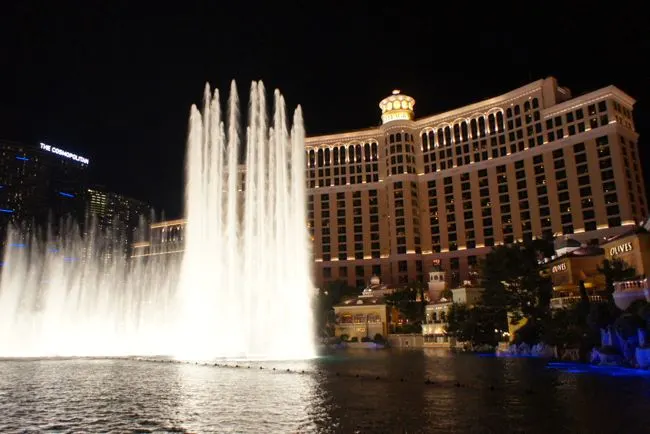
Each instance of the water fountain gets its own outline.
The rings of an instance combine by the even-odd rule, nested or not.
[[[191,108],[187,155],[186,214],[185,250],[182,259],[160,256],[130,260],[114,245],[115,234],[99,231],[86,224],[83,235],[78,226],[68,225],[57,237],[50,235],[42,239],[11,229],[0,278],[0,357],[103,356],[170,356],[187,361],[219,358],[292,359],[311,357],[314,353],[310,304],[309,251],[305,225],[304,132],[300,107],[295,112],[292,130],[288,128],[283,97],[275,91],[273,118],[268,122],[264,86],[260,81],[251,84],[248,127],[240,134],[238,98],[233,81],[226,116],[222,116],[218,91],[212,93],[206,85],[203,111]],[[239,165],[240,153],[245,153],[245,165]]]

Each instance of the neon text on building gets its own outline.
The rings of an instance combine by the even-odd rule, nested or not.
[[[40,143],[40,149],[45,151],[50,152],[81,163],[88,165],[89,163],[89,159],[85,157],[79,156],[73,153],[57,148],[53,146],[42,143]]]

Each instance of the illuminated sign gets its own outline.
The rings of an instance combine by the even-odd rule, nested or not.
[[[382,115],[382,119],[383,123],[386,123],[391,121],[400,120],[411,120],[411,113],[407,111],[392,111],[385,113]]]
[[[39,144],[41,149],[64,157],[84,164],[89,164],[89,159],[61,149],[57,148],[53,146],[42,143]]]
[[[633,247],[631,242],[627,242],[611,248],[609,252],[611,256],[615,256],[620,254],[629,252],[633,250]]]
[[[551,270],[553,274],[554,273],[564,271],[568,270],[567,269],[567,266],[565,262],[564,262],[557,265],[553,266]]]

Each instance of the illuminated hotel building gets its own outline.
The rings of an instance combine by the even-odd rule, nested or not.
[[[84,193],[87,185],[89,160],[53,146],[45,144],[33,145],[7,141],[0,141],[0,243],[5,242],[4,231],[7,224],[23,224],[29,226],[33,223],[44,224],[51,219],[55,223],[57,218],[67,216],[82,218],[85,210]]]
[[[380,102],[382,124],[377,128],[306,138],[307,226],[313,241],[314,283],[321,288],[328,281],[343,280],[362,289],[374,274],[391,286],[425,278],[434,265],[446,271],[446,281],[452,289],[475,277],[478,261],[496,245],[545,236],[568,237],[584,242],[616,236],[647,217],[647,205],[632,115],[634,99],[612,85],[574,98],[550,76],[488,100],[420,119],[414,117],[415,100],[397,91]],[[137,244],[134,256],[182,251],[184,220],[152,224],[151,241]]]
[[[376,128],[307,138],[308,227],[313,240],[316,286],[338,279],[362,287],[373,274],[392,284],[424,279],[434,264],[441,266],[451,287],[471,278],[481,257],[488,253],[493,246],[546,235],[567,236],[582,242],[616,235],[647,217],[647,205],[632,115],[634,99],[612,85],[574,98],[551,76],[488,100],[420,119],[414,117],[415,100],[397,91],[380,102],[382,125]]]
[[[114,237],[123,245],[123,248],[126,252],[137,236],[136,232],[144,222],[149,222],[151,218],[152,208],[147,204],[143,202],[123,195],[108,191],[103,188],[98,186],[87,189],[86,196],[87,206],[86,210],[90,216],[94,217],[98,228],[104,231],[108,231],[109,236]],[[118,233],[113,233],[110,231],[118,231]]]

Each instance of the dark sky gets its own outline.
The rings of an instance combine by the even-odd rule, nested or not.
[[[480,10],[466,2],[449,2],[459,7],[429,9],[440,2],[395,1],[390,7],[379,7],[380,2],[306,1],[293,3],[236,1],[211,1],[209,8],[190,1],[156,2],[92,0],[76,1],[4,1],[0,7],[0,138],[29,142],[44,141],[91,158],[92,179],[118,192],[148,201],[172,218],[182,214],[183,164],[189,105],[200,102],[206,80],[223,90],[234,77],[242,94],[253,79],[263,79],[268,89],[281,88],[290,107],[302,103],[308,135],[371,127],[379,122],[378,101],[396,87],[416,98],[416,117],[432,114],[499,94],[551,74],[576,95],[613,83],[638,100],[635,115],[647,180],[650,175],[650,150],[644,149],[650,129],[649,73],[645,63],[650,44],[648,20],[625,2],[608,3],[569,1],[555,5],[548,2],[521,2],[502,10],[495,1]]]

